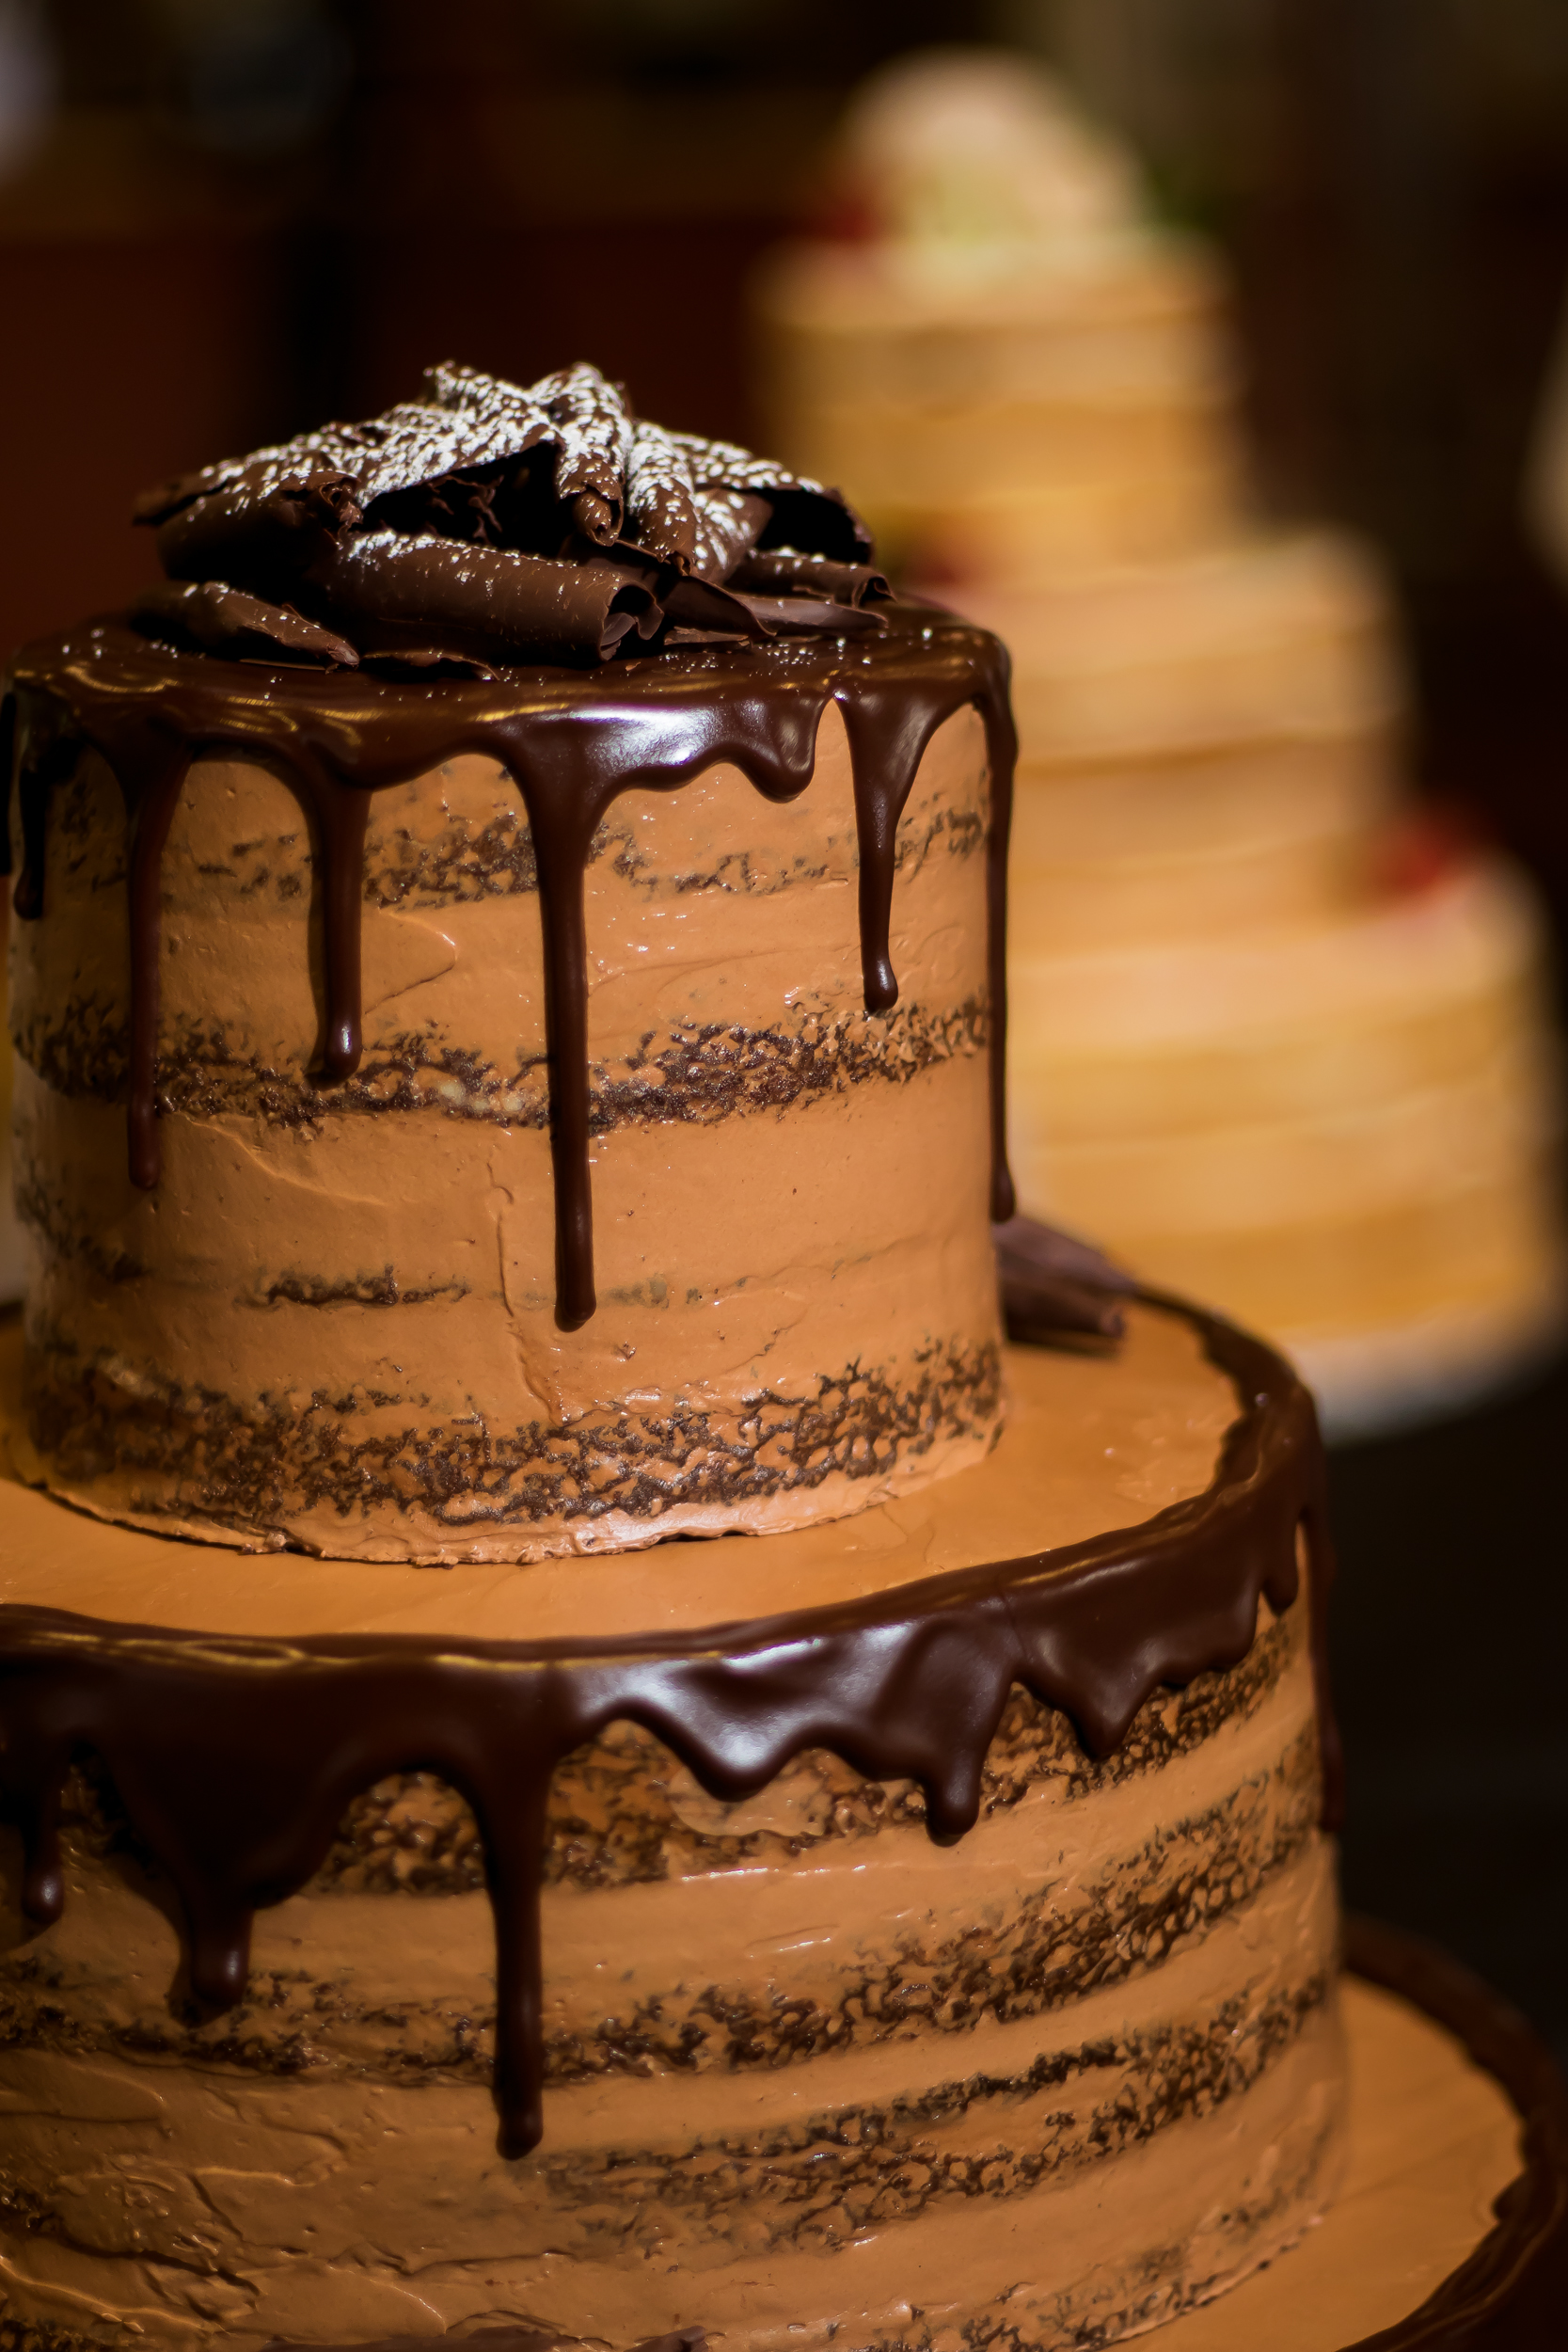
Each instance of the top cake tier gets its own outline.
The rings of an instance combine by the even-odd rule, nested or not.
[[[448,368],[407,408],[194,476],[143,501],[173,579],[129,615],[28,647],[18,661],[12,1017],[18,1046],[19,1190],[33,1259],[27,1331],[33,1472],[102,1515],[225,1542],[366,1559],[514,1560],[839,1517],[978,1459],[1000,1425],[999,1330],[988,1221],[1009,1207],[1000,1151],[1000,960],[1010,737],[1004,657],[983,630],[886,597],[856,520],[833,495],[738,451],[644,427],[589,369],[521,391]]]

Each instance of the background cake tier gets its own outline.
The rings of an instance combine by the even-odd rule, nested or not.
[[[1126,154],[1080,118],[1063,90],[1021,58],[947,52],[894,63],[849,106],[828,172],[854,196],[853,235],[785,246],[757,278],[760,389],[782,447],[811,453],[882,516],[911,573],[998,633],[1013,651],[1021,755],[1011,868],[1009,1076],[1015,1161],[1026,1210],[1088,1231],[1134,1264],[1271,1332],[1308,1369],[1332,1434],[1366,1433],[1454,1407],[1523,1367],[1561,1335],[1565,1295],[1560,1194],[1561,1093],[1539,919],[1529,887],[1500,861],[1411,813],[1403,779],[1404,685],[1387,591],[1365,550],[1330,533],[1265,528],[1252,502],[1224,282],[1200,246],[1156,221]]]

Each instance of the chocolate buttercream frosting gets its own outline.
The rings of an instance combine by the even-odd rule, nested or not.
[[[366,424],[336,425],[179,479],[143,496],[136,518],[155,526],[168,582],[139,596],[128,615],[25,648],[15,668],[15,757],[24,858],[13,903],[21,919],[41,917],[48,796],[87,747],[108,761],[127,806],[132,962],[128,1127],[132,1181],[150,1189],[159,1177],[158,961],[161,852],[192,760],[217,753],[261,759],[285,775],[311,822],[325,926],[317,1079],[326,1089],[351,1078],[361,1056],[360,914],[369,797],[467,750],[489,754],[512,772],[524,797],[539,871],[556,1207],[558,1324],[574,1330],[594,1313],[583,881],[595,833],[613,799],[629,788],[673,789],[717,764],[733,763],[767,799],[790,800],[812,781],[818,723],[831,701],[843,712],[854,773],[864,1007],[879,1015],[898,1000],[888,944],[897,824],[927,745],[944,719],[974,704],[986,725],[991,799],[988,861],[993,1216],[1012,1215],[1004,1131],[1006,873],[1014,753],[1006,651],[988,634],[927,606],[891,603],[863,527],[839,495],[734,445],[644,424],[595,369],[578,364],[525,389],[449,363],[428,372],[423,395]]]
[[[1559,2352],[1568,2280],[1568,2089],[1549,2052],[1521,2016],[1470,1972],[1424,1940],[1354,1914],[1345,1921],[1345,1965],[1354,1976],[1393,1992],[1452,2034],[1471,2061],[1497,2080],[1519,2112],[1520,2169],[1492,2205],[1492,2225],[1465,2259],[1408,2315],[1340,2352]],[[575,2352],[574,2342],[516,2325],[478,2330],[462,2339],[477,2352]],[[630,2352],[702,2352],[704,2330],[691,2328],[641,2342]],[[406,2338],[354,2347],[352,2352],[404,2352]],[[275,2341],[263,2352],[296,2352],[293,2345]]]
[[[214,1637],[18,1605],[0,1610],[0,1803],[24,1837],[23,1909],[40,1924],[58,1916],[67,1897],[56,1832],[62,1791],[74,1757],[85,1749],[102,1757],[138,1836],[169,1876],[184,1909],[192,1994],[221,2010],[245,1994],[252,1914],[299,1889],[321,1866],[350,1801],[392,1772],[430,1771],[467,1798],[481,1828],[497,1937],[496,2099],[503,2152],[525,2154],[540,2138],[543,2068],[539,1912],[549,1776],[563,1758],[612,1721],[634,1721],[666,1743],[713,1796],[734,1803],[760,1792],[796,1754],[825,1747],[870,1778],[917,1783],[932,1837],[958,1838],[978,1818],[984,1762],[1014,1683],[1069,1717],[1091,1756],[1113,1754],[1153,1691],[1238,1664],[1254,1643],[1260,1598],[1281,1613],[1298,1595],[1303,1536],[1308,1561],[1325,1821],[1338,1815],[1339,1765],[1326,1681],[1324,1618],[1331,1566],[1314,1411],[1302,1383],[1266,1346],[1213,1318],[1159,1300],[1190,1321],[1236,1389],[1239,1408],[1210,1487],[1135,1528],[783,1616],[630,1638],[515,1642],[359,1634],[291,1640]]]
[[[571,1330],[594,1314],[584,878],[595,834],[614,800],[627,789],[673,789],[720,763],[736,766],[766,799],[791,800],[812,782],[818,723],[831,702],[842,712],[852,762],[859,855],[858,911],[864,1008],[884,1014],[899,998],[888,948],[898,821],[927,744],[945,719],[973,705],[984,721],[991,782],[987,863],[993,1216],[1012,1215],[1004,1120],[1006,870],[1014,748],[1005,650],[987,633],[927,606],[895,604],[886,629],[866,641],[821,635],[687,645],[608,668],[505,667],[483,678],[392,679],[357,669],[254,663],[155,644],[123,622],[98,623],[23,649],[14,680],[23,867],[13,898],[20,919],[42,919],[48,800],[87,747],[100,753],[119,782],[127,813],[131,946],[129,1160],[134,1182],[158,1184],[160,875],[164,844],[192,762],[206,755],[258,758],[286,778],[307,814],[321,874],[324,946],[316,1081],[325,1090],[354,1075],[361,1052],[360,916],[370,797],[467,750],[488,754],[514,775],[526,804],[540,882],[557,1235],[557,1321]],[[201,621],[181,625],[199,643]]]

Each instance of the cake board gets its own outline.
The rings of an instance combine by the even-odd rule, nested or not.
[[[1155,2330],[1147,2340],[1165,2352],[1556,2352],[1568,2344],[1568,2090],[1548,2051],[1521,2017],[1470,1972],[1423,1941],[1364,1917],[1347,1923],[1344,2015],[1350,2048],[1350,2137],[1346,2169],[1335,2204],[1297,2246],[1219,2298]]]

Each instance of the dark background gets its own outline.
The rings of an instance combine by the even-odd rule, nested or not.
[[[854,80],[885,55],[931,40],[1014,40],[1067,65],[1100,110],[1138,137],[1164,208],[1217,236],[1234,266],[1261,493],[1275,514],[1340,516],[1378,540],[1401,587],[1420,698],[1418,779],[1532,866],[1561,933],[1568,925],[1568,609],[1530,546],[1520,506],[1533,414],[1568,282],[1568,7],[1560,0],[581,0],[550,8],[481,0],[0,0],[0,646],[115,601],[151,570],[151,546],[123,521],[132,492],[162,476],[336,414],[362,415],[413,390],[425,362],[450,355],[526,379],[580,355],[626,380],[644,413],[711,433],[751,437],[741,289],[751,258],[810,206],[815,158]],[[1351,1772],[1346,1881],[1354,1903],[1437,1935],[1514,1996],[1568,2055],[1567,1371],[1513,1396],[1434,1431],[1340,1451],[1333,1473],[1343,1568],[1337,1607],[1337,1672]]]

